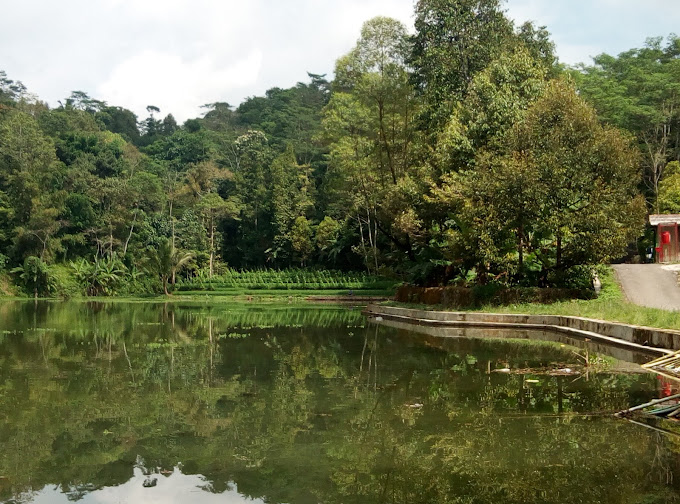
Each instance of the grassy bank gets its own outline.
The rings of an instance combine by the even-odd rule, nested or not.
[[[602,290],[598,298],[591,300],[573,300],[557,302],[550,304],[538,304],[532,303],[503,306],[486,306],[473,311],[500,313],[544,314],[574,316],[613,321],[635,325],[680,330],[680,312],[672,312],[664,310],[643,307],[627,302],[612,270],[608,269],[605,275],[601,276]],[[439,305],[407,305],[400,303],[389,303],[398,306],[411,306],[423,309],[438,310],[445,310],[450,309]]]

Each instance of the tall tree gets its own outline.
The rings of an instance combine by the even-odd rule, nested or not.
[[[515,264],[510,270],[524,269],[527,252],[531,254],[531,269],[540,271],[540,281],[545,284],[573,266],[611,261],[624,253],[628,244],[639,236],[644,224],[644,204],[637,191],[639,176],[635,153],[630,146],[630,139],[613,127],[600,125],[593,109],[580,98],[570,84],[557,80],[550,83],[545,93],[527,112],[526,117],[507,133],[504,154],[500,157],[490,152],[478,154],[477,169],[468,173],[464,184],[468,202],[468,214],[480,240],[480,271],[488,271],[493,262],[502,268],[504,260]],[[518,253],[513,256],[507,254],[512,248]],[[490,242],[481,244],[486,237]]]
[[[0,199],[6,199],[12,207],[12,212],[3,212],[6,218],[11,216],[10,221],[3,223],[10,228],[3,231],[6,236],[13,232],[13,228],[25,228],[33,216],[35,222],[36,218],[33,214],[36,209],[36,203],[41,202],[40,209],[54,208],[44,204],[50,197],[51,193],[60,189],[59,173],[60,165],[55,155],[54,145],[51,140],[43,135],[36,120],[24,112],[12,112],[0,125]],[[36,229],[50,227],[44,218],[45,214],[41,211],[40,226],[29,226]],[[45,235],[40,235],[46,240]],[[19,231],[19,235],[25,234]],[[52,236],[53,232],[47,233]]]
[[[503,0],[418,0],[415,9],[415,34],[412,40],[412,52],[408,62],[413,69],[412,80],[425,100],[424,120],[436,128],[441,127],[450,114],[452,101],[460,99],[465,96],[468,86],[475,74],[482,70],[502,52],[504,46],[512,37],[512,24],[504,15],[501,9]]]
[[[509,129],[521,120],[526,110],[541,94],[546,83],[547,69],[522,46],[517,46],[514,50],[503,54],[489,64],[487,68],[477,74],[470,83],[467,99],[457,104],[438,138],[435,155],[431,158],[439,173],[469,169],[474,165],[474,159],[479,149],[492,147]]]
[[[368,269],[378,269],[379,233],[399,250],[412,258],[413,252],[408,234],[400,234],[393,224],[400,222],[394,212],[408,211],[405,207],[397,208],[389,202],[407,202],[400,196],[411,175],[412,161],[412,148],[415,135],[414,117],[418,109],[412,88],[409,83],[405,60],[408,50],[408,40],[405,28],[395,20],[380,17],[367,21],[362,28],[361,37],[352,51],[336,62],[336,90],[324,112],[324,135],[330,146],[329,171],[326,188],[334,195],[338,216],[356,221],[360,236],[360,250]]]
[[[291,245],[291,231],[295,220],[299,217],[308,215],[313,206],[313,190],[309,166],[298,166],[292,145],[289,145],[284,153],[280,155],[272,162],[271,169],[272,193],[272,222],[274,229],[273,245],[269,252],[271,257],[280,263],[290,259]]]
[[[594,105],[602,119],[634,133],[639,143],[645,182],[649,191],[651,206],[659,212],[657,197],[664,170],[669,161],[680,160],[680,37],[670,36],[665,47],[661,38],[648,39],[644,47],[621,53],[617,58],[603,53],[595,58],[592,66],[582,66],[574,73],[581,95]]]

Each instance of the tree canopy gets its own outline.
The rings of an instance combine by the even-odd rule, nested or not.
[[[613,56],[599,55],[592,64],[567,70],[558,62],[548,29],[528,22],[517,26],[505,15],[502,0],[421,0],[416,3],[414,35],[396,20],[379,16],[364,23],[355,46],[337,60],[333,79],[309,72],[307,80],[287,89],[275,87],[236,106],[220,101],[204,105],[202,115],[179,124],[172,114],[149,103],[146,118],[76,90],[53,109],[36,99],[21,83],[0,72],[0,262],[8,271],[36,258],[58,278],[79,278],[80,286],[67,289],[87,293],[162,291],[181,278],[218,276],[227,267],[239,269],[303,267],[360,270],[426,284],[502,282],[507,284],[560,285],[572,283],[574,271],[586,272],[596,264],[621,257],[642,232],[645,208],[639,194],[647,197],[647,210],[680,211],[674,160],[678,161],[680,43],[676,37],[649,40],[644,47]],[[121,277],[111,288],[96,287],[86,271]],[[157,265],[162,257],[193,257],[180,270]],[[13,279],[34,293],[18,271]]]

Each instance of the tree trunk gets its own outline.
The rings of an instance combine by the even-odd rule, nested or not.
[[[393,184],[396,185],[397,181],[396,170],[395,170],[393,158],[391,150],[386,134],[384,124],[384,105],[382,100],[378,100],[379,116],[379,123],[380,135],[382,139],[388,159],[388,162]]]
[[[209,271],[209,276],[211,279],[213,275],[214,263],[214,234],[215,230],[214,225],[214,217],[211,213],[210,220],[210,248]]]
[[[374,255],[375,269],[376,275],[378,272],[378,264],[377,255],[378,251],[377,246],[377,236],[378,232],[377,221],[377,211],[374,210],[375,223],[374,228]]]
[[[363,253],[366,267],[369,274],[371,273],[370,268],[370,264],[367,253],[366,248],[363,231],[363,227],[360,215],[357,215],[357,219],[360,227],[360,231],[362,248]]]
[[[125,256],[127,252],[128,246],[132,236],[138,214],[135,212],[128,236],[125,242],[124,247],[123,256]]]
[[[171,223],[172,249],[173,247],[173,251],[175,247],[175,225],[173,215],[173,202],[172,198],[169,202],[169,215]]]
[[[523,227],[524,226],[520,225],[518,231],[518,246],[519,262],[518,269],[520,276],[523,269],[524,257]]]

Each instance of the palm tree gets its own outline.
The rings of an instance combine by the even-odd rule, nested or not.
[[[173,277],[176,273],[186,266],[194,259],[194,253],[179,250],[174,247],[171,240],[167,239],[160,244],[157,250],[151,252],[149,257],[152,269],[161,277],[165,294],[169,296],[168,285],[169,278]]]

